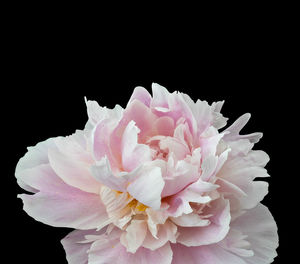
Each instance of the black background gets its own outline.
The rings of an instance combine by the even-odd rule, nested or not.
[[[54,228],[35,221],[22,210],[22,201],[15,196],[24,191],[17,185],[14,175],[15,166],[20,158],[25,154],[27,146],[31,146],[50,137],[65,136],[83,128],[87,119],[84,96],[92,100],[97,100],[101,106],[113,107],[116,103],[125,107],[134,88],[139,85],[151,91],[151,83],[156,82],[164,86],[171,92],[177,90],[188,94],[194,99],[206,100],[210,103],[224,99],[223,115],[229,118],[228,125],[245,112],[250,112],[252,116],[243,133],[263,132],[264,136],[254,148],[265,150],[271,158],[267,168],[271,178],[267,179],[270,184],[269,193],[263,202],[271,211],[279,227],[280,246],[278,250],[279,255],[274,263],[286,263],[290,238],[284,221],[293,211],[287,189],[296,175],[290,169],[291,148],[296,144],[295,138],[297,134],[296,121],[293,117],[297,104],[295,98],[297,94],[291,90],[296,87],[290,79],[295,75],[295,70],[289,62],[290,57],[289,50],[276,42],[278,36],[260,34],[255,38],[241,36],[238,42],[229,42],[221,38],[217,41],[208,43],[203,46],[188,39],[184,46],[165,43],[161,41],[154,47],[148,39],[141,41],[136,35],[134,41],[135,45],[129,48],[125,44],[127,39],[111,45],[107,43],[101,44],[101,35],[95,44],[93,36],[80,41],[75,37],[70,39],[64,36],[64,32],[48,35],[43,33],[43,29],[29,33],[20,24],[17,28],[16,37],[10,40],[3,72],[5,93],[1,95],[2,133],[2,143],[4,156],[5,184],[2,199],[4,217],[7,222],[3,227],[10,231],[1,238],[6,242],[10,263],[17,263],[21,260],[25,263],[66,263],[64,251],[59,241],[72,230],[64,228]]]

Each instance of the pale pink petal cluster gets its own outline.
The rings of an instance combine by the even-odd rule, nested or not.
[[[68,227],[76,229],[62,240],[69,264],[129,263],[192,264],[264,264],[271,263],[276,255],[278,243],[277,228],[273,218],[268,209],[260,203],[268,191],[268,184],[264,181],[253,181],[256,178],[269,176],[264,168],[270,158],[264,151],[252,150],[254,144],[262,137],[261,133],[240,135],[241,130],[250,118],[250,114],[243,115],[229,127],[225,129],[227,121],[220,112],[223,102],[218,102],[210,105],[205,101],[198,100],[194,102],[188,95],[176,92],[170,93],[163,87],[157,84],[152,84],[152,96],[143,87],[136,87],[125,109],[118,105],[113,109],[99,106],[96,101],[86,101],[89,119],[84,130],[77,130],[72,136],[51,138],[32,147],[19,162],[16,169],[17,182],[22,188],[34,194],[21,194],[25,211],[36,220],[56,227]]]

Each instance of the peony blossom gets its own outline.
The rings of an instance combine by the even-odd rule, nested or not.
[[[28,148],[28,152],[19,161],[16,168],[17,183],[25,190],[34,194],[20,194],[26,213],[38,221],[57,227],[67,227],[76,229],[61,241],[66,253],[66,258],[70,264],[130,263],[191,264],[264,264],[271,263],[276,255],[278,240],[276,223],[268,209],[260,203],[268,191],[268,182],[253,179],[269,176],[265,168],[269,158],[265,152],[251,149],[262,136],[261,132],[242,136],[240,132],[250,118],[250,114],[244,114],[230,126],[226,128],[227,120],[220,112],[224,102],[217,102],[210,105],[205,101],[198,100],[194,102],[188,95],[179,92],[169,93],[167,89],[157,84],[152,84],[152,97],[145,88],[139,87],[135,89],[125,109],[118,105],[111,109],[99,106],[95,101],[86,101],[88,117],[88,122],[83,130],[78,130],[70,136],[51,138]]]

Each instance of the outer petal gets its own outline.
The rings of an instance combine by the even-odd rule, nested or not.
[[[216,182],[221,185],[220,192],[225,186],[225,190],[230,184],[232,187],[236,186],[236,190],[240,189],[245,195],[238,195],[238,192],[234,191],[230,195],[234,195],[239,208],[240,209],[250,209],[256,206],[264,197],[268,192],[268,183],[263,181],[252,181],[257,177],[267,177],[269,176],[266,170],[262,167],[265,166],[269,159],[268,155],[262,151],[254,151],[250,150],[253,145],[247,140],[240,140],[234,144],[230,143],[232,151],[230,152],[227,160],[217,174],[217,177],[226,180]],[[232,200],[228,193],[225,198]]]
[[[276,250],[278,246],[278,240],[277,227],[275,222],[272,216],[267,207],[259,203],[255,208],[251,209],[231,223],[232,228],[239,230],[244,234],[248,236],[246,239],[251,245],[251,249],[254,251],[254,256],[244,259],[246,263],[253,264],[270,264],[277,255]]]
[[[85,240],[85,236],[90,235],[101,235],[104,231],[98,232],[94,230],[87,230],[83,231],[75,230],[67,235],[64,239],[60,240],[64,248],[66,253],[66,257],[69,264],[88,264],[88,256],[87,251],[90,249],[92,242],[88,243],[83,243],[81,242]]]
[[[139,170],[137,171],[138,177],[128,186],[127,190],[131,196],[132,196],[137,200],[142,203],[154,209],[159,209],[161,204],[161,194],[164,187],[164,182],[161,173],[161,168],[157,167],[144,166]]]
[[[216,201],[214,201],[210,208],[203,214],[210,214],[214,215],[208,219],[211,221],[210,225],[202,227],[189,227],[187,228],[183,227],[179,227],[178,231],[180,234],[177,241],[186,246],[195,246],[206,245],[216,243],[220,241],[225,237],[229,230],[230,216],[230,211],[229,204],[228,200],[224,200],[221,198]]]
[[[72,186],[88,192],[94,193],[98,194],[101,186],[99,182],[94,179],[89,170],[90,164],[74,159],[69,156],[62,154],[58,149],[50,149],[48,155],[51,166],[59,177],[68,184]]]
[[[205,246],[195,247],[187,247],[182,245],[178,244],[172,244],[173,255],[173,259],[172,264],[194,264],[198,263],[213,264],[246,264],[246,262],[241,258],[225,250],[216,244],[216,245]]]
[[[162,247],[154,251],[140,247],[135,254],[126,251],[126,249],[119,241],[121,233],[119,230],[114,230],[108,235],[102,235],[100,239],[93,243],[89,252],[89,264],[105,264],[109,263],[128,264],[128,263],[133,264],[151,264],[155,263],[164,264],[170,264],[172,261],[172,256],[173,254],[169,242]]]
[[[69,227],[83,229],[90,229],[95,228],[108,219],[105,208],[100,199],[99,195],[88,193],[67,185],[55,174],[49,165],[41,165],[33,169],[25,171],[22,176],[26,182],[28,184],[41,191],[33,195],[22,194],[17,197],[22,198],[24,205],[24,210],[31,216],[38,221],[54,226],[63,227]]]
[[[250,118],[252,116],[248,113],[243,115],[239,118],[229,127],[224,131],[230,132],[228,134],[224,136],[224,139],[228,141],[233,141],[241,139],[247,139],[252,143],[257,143],[260,139],[262,137],[262,133],[254,133],[246,135],[239,135],[239,133],[241,130],[246,124]]]
[[[19,161],[16,167],[15,174],[17,181],[20,186],[21,187],[27,191],[35,193],[38,191],[25,183],[24,182],[21,178],[20,173],[27,169],[30,169],[36,166],[43,164],[47,164],[49,163],[48,156],[48,149],[54,146],[53,138],[51,138],[39,143],[36,146],[32,147],[28,147],[28,151]]]

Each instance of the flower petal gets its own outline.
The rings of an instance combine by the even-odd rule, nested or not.
[[[225,200],[221,198],[212,203],[211,207],[204,214],[210,214],[214,215],[208,219],[211,221],[210,225],[202,227],[189,227],[187,228],[183,227],[179,227],[178,231],[180,234],[176,241],[186,246],[195,246],[206,245],[216,243],[220,241],[225,237],[229,230],[230,216],[230,209],[228,200]]]
[[[63,181],[72,186],[87,192],[98,194],[101,186],[99,182],[94,179],[89,170],[90,164],[74,159],[70,156],[65,155],[61,153],[58,149],[52,148],[54,149],[49,149],[48,154],[50,164],[53,169],[56,173]]]
[[[22,171],[33,168],[42,164],[47,164],[49,163],[48,156],[48,149],[53,147],[54,143],[53,138],[50,138],[45,141],[38,143],[36,146],[32,147],[28,147],[28,151],[19,161],[16,167],[15,174],[18,184],[25,190],[36,194],[37,190],[32,187],[28,185],[22,180],[20,176]]]
[[[138,176],[136,178],[128,187],[127,190],[131,196],[132,196],[137,200],[142,203],[154,209],[159,209],[161,204],[161,194],[164,187],[164,181],[161,174],[161,168],[158,167],[142,166],[140,170],[137,171]]]
[[[267,264],[271,263],[276,256],[277,256],[276,249],[278,246],[278,238],[277,227],[275,222],[272,216],[267,207],[259,203],[255,208],[249,210],[244,214],[239,217],[231,223],[232,228],[239,230],[248,237],[245,239],[251,244],[251,248],[254,252],[254,256],[250,257],[244,259],[246,263],[253,264]]]
[[[133,100],[138,100],[144,104],[149,107],[150,105],[151,99],[152,99],[150,94],[149,93],[145,88],[139,86],[135,88],[131,97],[127,105],[127,108]]]
[[[184,214],[178,217],[171,217],[172,223],[173,221],[176,225],[184,227],[193,227],[206,226],[210,224],[210,220],[201,218],[201,216],[197,214],[193,213],[189,213],[191,214]]]
[[[123,168],[127,171],[131,171],[138,167],[140,165],[144,163],[144,162],[151,161],[151,155],[150,148],[146,145],[142,144],[138,144],[138,136],[137,136],[140,131],[138,127],[136,126],[134,121],[130,121],[125,130],[123,135],[122,142],[122,156]]]
[[[87,251],[90,249],[92,242],[88,243],[80,243],[85,240],[85,236],[94,235],[100,235],[102,234],[104,230],[99,232],[97,232],[94,230],[75,230],[67,235],[66,237],[61,240],[61,242],[64,248],[66,253],[66,257],[69,264],[84,264],[88,263],[88,256]]]
[[[130,224],[126,229],[126,232],[123,233],[120,241],[122,245],[126,247],[128,252],[133,253],[135,253],[140,246],[142,245],[147,233],[147,224],[145,220],[132,220]]]
[[[126,190],[127,182],[127,178],[123,176],[115,176],[112,171],[108,160],[106,156],[96,163],[96,165],[92,165],[90,169],[92,174],[94,178],[102,184],[114,190],[120,191],[124,192]]]
[[[235,255],[227,251],[221,247],[217,245],[204,246],[196,247],[187,247],[182,245],[178,244],[172,244],[173,255],[173,259],[172,264],[193,264],[197,263],[214,264],[247,264],[242,258]]]
[[[229,127],[224,131],[229,132],[229,133],[224,136],[224,139],[228,141],[233,141],[241,139],[247,139],[252,143],[257,143],[260,139],[262,137],[262,133],[254,133],[246,135],[239,135],[239,133],[249,120],[251,116],[248,112],[240,117]]]
[[[169,241],[173,242],[171,243],[176,243],[176,239],[177,227],[170,221],[166,221],[163,225],[159,225],[158,233],[157,234],[157,238],[153,237],[153,235],[148,231],[147,235],[143,243],[143,247],[153,250],[155,250],[163,246]]]
[[[151,264],[155,263],[164,264],[171,264],[173,254],[169,243],[167,243],[162,247],[154,251],[141,247],[137,250],[135,254],[126,251],[126,248],[120,243],[119,239],[121,235],[121,231],[117,230],[113,230],[109,235],[102,235],[101,238],[93,243],[89,252],[89,264],[105,264],[109,263],[128,264],[128,263],[135,264]]]
[[[88,229],[97,228],[102,222],[107,221],[108,217],[105,208],[100,199],[99,195],[84,192],[67,185],[57,182],[49,188],[48,192],[41,191],[33,195],[22,194],[17,196],[23,200],[24,205],[23,209],[32,217],[37,220],[46,224],[58,227],[67,227],[83,229]],[[44,173],[41,169],[39,173]],[[38,181],[35,183],[40,185]],[[47,174],[45,176],[49,178]],[[46,184],[46,180],[43,184]],[[56,184],[60,187],[54,185]]]

